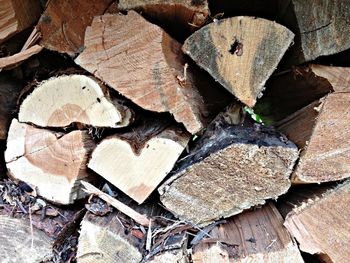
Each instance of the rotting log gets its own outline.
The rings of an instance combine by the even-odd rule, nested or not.
[[[252,211],[248,211],[228,219],[226,223],[220,224],[208,233],[210,237],[206,237],[197,245],[193,248],[192,257],[193,263],[224,263],[235,262],[239,263],[246,262],[274,262],[287,263],[291,262],[300,263],[304,263],[297,245],[283,225],[283,219],[276,208],[272,203],[268,203],[261,208],[258,208]]]
[[[142,203],[148,197],[171,170],[190,139],[190,135],[182,129],[160,121],[151,121],[151,119],[146,119],[143,123],[133,128],[131,132],[113,135],[107,138],[103,139],[93,151],[89,162],[88,167],[106,179],[119,189],[139,203]]]
[[[350,112],[348,106],[350,102],[350,93],[345,92],[343,93],[333,93],[320,100],[314,102],[291,115],[278,123],[278,129],[282,132],[302,150],[298,164],[292,175],[292,182],[297,184],[310,183],[319,183],[340,180],[350,177],[350,165],[348,161],[350,157],[350,150],[348,146],[349,136],[349,128]]]
[[[39,129],[26,124],[20,123],[14,118],[8,131],[7,148],[5,154],[5,159],[9,174],[12,178],[23,181],[34,187],[41,196],[55,203],[66,204],[72,203],[76,200],[86,196],[82,190],[79,181],[83,179],[90,180],[91,174],[86,167],[88,157],[95,145],[95,144],[86,131],[73,131],[66,134],[43,129]]]
[[[190,36],[185,42],[182,49],[188,55],[201,67],[212,75],[212,77],[233,94],[241,101],[250,107],[255,105],[257,98],[261,97],[265,82],[273,72],[284,54],[292,42],[294,34],[286,28],[274,22],[259,18],[247,17],[236,17],[219,20],[205,26]]]
[[[181,45],[156,25],[151,24],[134,11],[129,11],[127,15],[109,14],[95,17],[91,25],[87,28],[85,36],[85,44],[86,48],[78,57],[75,62],[144,109],[157,112],[170,112],[177,122],[183,123],[189,132],[196,133],[205,127],[206,106],[197,88],[194,83],[191,68],[186,62],[181,50]]]
[[[37,26],[42,35],[41,43],[39,44],[48,49],[62,53],[66,53],[73,56],[81,52],[84,47],[84,36],[86,27],[90,25],[94,16],[101,15],[107,10],[109,6],[113,4],[114,0],[91,0],[87,1],[81,0],[72,0],[68,1],[62,0],[50,0],[45,11],[41,16]]]
[[[206,225],[217,219],[234,215],[256,205],[265,203],[265,199],[275,198],[289,190],[290,184],[289,177],[292,171],[294,163],[298,157],[298,148],[281,134],[271,129],[258,125],[243,124],[232,125],[225,120],[225,115],[221,115],[211,124],[190,155],[177,165],[177,169],[169,179],[159,189],[161,202],[172,212],[182,220],[188,220],[193,223]]]
[[[19,121],[34,124],[41,127],[65,127],[74,123],[78,123],[90,126],[115,128],[127,126],[132,121],[133,117],[132,111],[109,96],[107,87],[90,77],[83,75],[74,74],[65,76],[53,77],[38,84],[35,88],[32,93],[27,96],[22,103],[19,110]]]

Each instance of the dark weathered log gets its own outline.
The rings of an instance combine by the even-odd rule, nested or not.
[[[280,60],[292,41],[294,34],[286,28],[274,22],[263,19],[250,17],[235,17],[217,21],[206,26],[197,31],[186,40],[183,46],[183,51],[187,54],[201,67],[210,73],[216,81],[217,81],[238,98],[242,102],[251,107],[256,103],[256,99],[261,96],[266,81],[275,69]]]
[[[204,225],[222,217],[229,217],[255,205],[262,204],[269,198],[276,198],[287,191],[290,186],[289,177],[298,155],[297,147],[281,134],[259,125],[231,125],[222,117],[218,117],[208,129],[192,153],[180,163],[174,175],[159,188],[162,203],[179,218]]]
[[[86,166],[88,157],[95,145],[95,144],[86,131],[73,131],[67,134],[41,129],[35,128],[29,125],[21,123],[14,119],[11,124],[7,141],[7,148],[5,154],[5,160],[10,176],[23,181],[34,187],[40,195],[49,200],[57,203],[66,204],[72,203],[75,200],[86,196],[82,190],[79,181],[83,179],[88,180],[91,176]]]
[[[197,245],[193,249],[192,257],[193,263],[223,263],[236,262],[240,263],[245,262],[279,262],[283,263],[292,262],[297,262],[302,263],[304,262],[298,249],[297,245],[283,226],[283,219],[273,204],[269,203],[264,206],[253,211],[245,212],[230,219],[226,222],[216,227],[209,232],[209,236],[204,239]]]
[[[0,0],[0,7],[1,5],[0,14],[0,43],[6,40],[15,34],[18,33],[34,24],[39,17],[41,12],[40,0],[33,0],[29,1],[25,0]]]
[[[311,254],[315,254],[321,258],[322,262],[332,263],[341,262],[347,262],[350,255],[349,242],[350,244],[350,229],[349,225],[350,219],[350,210],[346,208],[350,201],[350,181],[348,180],[343,183],[335,187],[331,188],[323,194],[318,194],[305,192],[301,193],[302,198],[297,198],[299,203],[296,204],[293,191],[282,200],[288,204],[293,203],[297,205],[287,215],[284,224],[292,235],[294,236],[300,245],[301,250]]]
[[[350,93],[333,93],[324,98],[321,102],[316,101],[308,106],[300,110],[278,123],[279,130],[286,134],[288,138],[295,142],[302,151],[300,159],[296,168],[292,176],[293,183],[319,183],[340,180],[350,176],[350,165],[348,161],[350,157],[350,150],[348,146],[349,139],[349,130],[350,112],[348,106],[350,102]]]
[[[157,112],[170,112],[178,122],[182,122],[190,133],[198,133],[205,125],[206,107],[200,94],[193,81],[194,77],[191,69],[186,62],[182,53],[180,44],[174,40],[159,27],[148,22],[135,12],[131,11],[126,15],[107,15],[95,17],[91,26],[87,28],[85,39],[86,50],[74,61],[128,98],[145,109]]]
[[[87,1],[81,0],[72,0],[68,1],[62,0],[50,0],[45,11],[42,15],[38,24],[38,30],[41,32],[42,36],[40,43],[44,47],[57,52],[66,53],[72,56],[82,51],[84,44],[84,36],[86,27],[91,24],[94,16],[103,14],[113,2],[112,0],[91,0]]]

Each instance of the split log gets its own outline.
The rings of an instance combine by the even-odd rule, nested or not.
[[[333,93],[324,98],[322,102],[316,101],[308,106],[300,110],[278,123],[279,130],[286,134],[289,139],[296,143],[302,151],[298,164],[292,176],[293,183],[319,183],[339,180],[350,177],[350,165],[348,161],[350,157],[350,150],[348,146],[349,136],[349,127],[350,113],[348,107],[350,100],[350,93]]]
[[[294,34],[286,28],[274,22],[263,19],[250,17],[235,17],[218,21],[210,24],[197,31],[186,40],[183,46],[183,51],[187,54],[201,67],[210,73],[216,81],[217,81],[233,94],[241,101],[247,105],[253,108],[257,98],[261,96],[266,81],[275,69],[287,49],[292,42]]]
[[[120,0],[118,6],[121,11],[136,10],[149,19],[156,21],[157,24],[160,24],[180,39],[203,26],[207,21],[209,17],[209,9],[207,0],[201,0],[197,1],[189,0],[150,0]]]
[[[196,133],[204,127],[206,123],[204,119],[206,109],[198,90],[194,85],[190,67],[185,62],[180,43],[174,40],[159,27],[148,22],[134,11],[130,11],[127,15],[107,15],[95,17],[91,26],[87,28],[85,39],[86,48],[78,57],[75,62],[102,80],[141,107],[151,111],[160,112],[169,112],[174,115],[175,120],[184,124],[187,130],[192,133]]]
[[[289,178],[295,161],[298,157],[298,151],[296,146],[281,134],[263,126],[255,125],[231,125],[220,115],[207,130],[192,153],[179,164],[173,176],[160,187],[161,200],[164,206],[180,218],[197,224],[206,225],[217,219],[237,214],[253,206],[264,203],[266,199],[275,198],[287,191],[290,186]]]
[[[143,203],[170,171],[188,143],[190,137],[188,133],[175,126],[170,126],[163,122],[159,121],[152,121],[148,119],[128,133],[110,136],[102,141],[93,152],[89,162],[87,166],[103,177],[130,197],[139,203]]]
[[[0,76],[0,140],[5,140],[7,137],[7,132],[14,114],[15,114],[16,110],[17,103],[17,99],[20,93],[23,88],[24,84],[6,74],[2,73]]]
[[[17,33],[21,32],[23,30],[28,28],[37,21],[40,15],[41,11],[40,1],[38,0],[26,1],[28,0],[0,0],[0,4],[1,8],[0,13],[0,44],[6,40]]]
[[[96,216],[88,212],[85,216],[81,224],[80,234],[78,243],[77,258],[77,263],[117,263],[122,262],[139,263],[142,258],[142,249],[145,240],[141,240],[132,235],[132,233],[125,229],[118,217],[116,213],[109,214],[108,216],[102,217]]]
[[[227,222],[216,227],[209,233],[210,237],[202,240],[198,245],[194,247],[192,257],[193,263],[218,263],[241,262],[279,262],[283,263],[292,262],[304,263],[297,245],[293,240],[283,225],[283,219],[273,204],[270,203],[260,208],[253,211],[245,212],[230,219]]]
[[[310,65],[294,67],[293,69],[278,73],[270,78],[266,84],[266,91],[261,99],[256,105],[255,109],[261,116],[265,120],[269,120],[273,123],[279,121],[284,118],[312,102],[326,95],[331,92],[345,92],[350,90],[350,80],[349,76],[350,72],[350,68],[344,67],[335,67],[311,64]]]
[[[82,51],[84,47],[84,36],[86,27],[90,25],[94,16],[102,15],[114,1],[112,0],[92,0],[88,1],[80,0],[73,0],[69,1],[61,0],[52,0],[49,1],[46,9],[39,21],[37,26],[42,35],[42,38],[40,42],[41,45],[48,49],[62,53],[66,53],[73,56]]]
[[[21,105],[19,112],[19,121],[30,123],[43,127],[66,127],[73,123],[79,123],[96,127],[107,127],[114,128],[127,126],[131,122],[133,115],[129,109],[116,101],[112,101],[108,94],[107,87],[101,84],[94,79],[83,75],[71,75],[67,76],[54,77],[42,82],[36,87],[32,93],[28,95]]]
[[[35,128],[29,125],[20,123],[15,118],[11,124],[8,135],[7,144],[7,148],[5,154],[5,160],[10,176],[25,182],[34,187],[41,196],[51,201],[62,204],[68,204],[77,199],[85,197],[85,193],[81,190],[80,180],[85,179],[86,181],[90,177],[86,167],[87,159],[95,145],[86,131],[73,131],[67,134],[60,133],[42,129]]]
[[[329,190],[322,195],[318,197],[305,196],[304,202],[296,207],[288,213],[284,224],[292,235],[294,236],[300,245],[301,250],[311,254],[316,254],[321,258],[322,262],[333,263],[347,262],[350,256],[350,251],[349,247],[350,239],[350,229],[349,225],[350,219],[350,210],[346,208],[350,201],[350,181],[348,180],[343,183]]]

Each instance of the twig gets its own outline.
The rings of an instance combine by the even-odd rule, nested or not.
[[[152,239],[152,224],[151,226],[152,220],[149,220],[149,226],[147,234],[146,246],[146,250],[149,251],[150,251],[151,247]]]
[[[84,191],[89,194],[93,194],[97,196],[117,209],[121,212],[133,219],[136,222],[144,226],[149,226],[150,222],[150,221],[147,216],[141,214],[137,212],[128,206],[124,204],[116,199],[105,193],[104,193],[89,183],[84,181],[81,181],[82,185],[85,187]]]
[[[33,229],[32,218],[31,214],[32,214],[31,210],[31,206],[29,204],[29,210],[28,208],[29,212],[29,218],[30,224],[31,240],[31,249],[33,249],[34,243],[34,238]]]

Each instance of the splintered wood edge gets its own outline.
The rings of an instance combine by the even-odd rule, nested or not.
[[[337,92],[350,92],[350,67],[337,67],[321,65],[312,64],[310,67],[314,74],[315,74],[320,77],[325,78],[332,86],[334,91]]]
[[[174,130],[170,128],[163,131],[156,136],[148,140],[142,147],[139,153],[136,153],[131,144],[122,138],[116,136],[112,136],[102,141],[94,150],[88,163],[88,167],[103,177],[140,204],[144,202],[148,197],[152,193],[171,170],[188,143],[190,137],[187,133],[179,134]],[[129,169],[131,167],[138,167],[138,170]]]
[[[58,77],[54,77],[42,82],[36,87],[32,93],[28,95],[20,106],[19,117],[20,122],[32,123],[38,126],[45,127],[64,127],[76,122],[97,127],[106,127],[115,128],[127,126],[132,118],[132,114],[129,109],[122,105],[113,103],[106,93],[98,82],[91,78],[84,75],[65,75]]]
[[[25,50],[15,54],[11,56],[5,57],[0,58],[0,72],[3,70],[7,69],[11,69],[16,66],[20,63],[26,60],[32,56],[38,54],[44,48],[38,45],[35,45]]]
[[[294,35],[290,30],[283,26],[274,22],[265,19],[240,16],[221,20],[208,24],[197,31],[185,41],[182,50],[188,55],[201,67],[210,73],[213,78],[249,107],[253,107],[264,88],[264,84],[275,69],[284,54],[292,42]],[[259,33],[255,32],[258,28]]]

